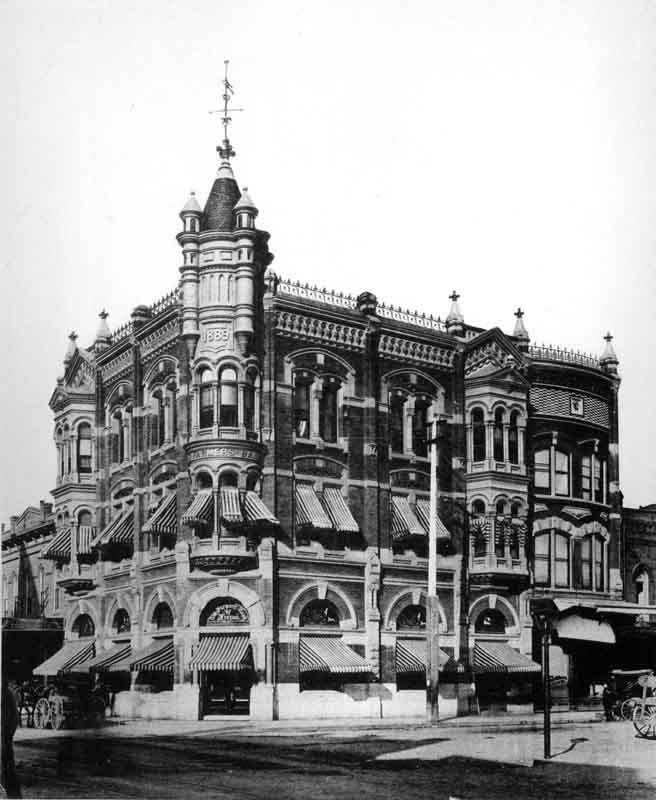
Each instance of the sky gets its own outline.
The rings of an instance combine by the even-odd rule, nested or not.
[[[219,114],[224,59],[228,59],[237,108],[231,130],[235,175],[261,209],[257,224],[270,232],[275,272],[284,277],[355,294],[368,289],[385,302],[445,317],[455,288],[467,323],[512,332],[518,305],[532,340],[601,354],[608,329],[620,360],[620,475],[626,506],[656,503],[656,421],[653,312],[656,289],[656,2],[593,0],[420,0],[328,3],[202,0],[129,2],[0,0],[0,88],[6,122],[0,128],[3,311],[1,408],[4,431],[0,460],[0,521],[45,498],[56,482],[50,396],[60,375],[69,331],[76,330],[82,347],[92,344],[101,308],[107,308],[111,329],[126,322],[134,305],[153,302],[176,287],[181,259],[175,236],[180,229],[179,212],[192,189],[204,204],[218,164],[215,147],[221,137]]]

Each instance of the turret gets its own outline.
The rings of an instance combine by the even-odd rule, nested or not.
[[[449,299],[451,300],[451,307],[448,315],[446,321],[447,332],[455,336],[462,336],[464,333],[464,318],[460,309],[458,302],[460,296],[454,291]]]
[[[111,333],[107,321],[108,313],[104,308],[99,315],[99,320],[94,345],[94,349],[96,353],[106,349],[111,345]]]
[[[608,331],[604,338],[606,345],[603,353],[600,358],[600,364],[603,370],[612,375],[617,375],[619,360],[612,344],[613,337]]]
[[[77,347],[76,343],[77,335],[73,330],[69,335],[69,341],[63,362],[65,367],[67,367],[73,358],[77,351]]]

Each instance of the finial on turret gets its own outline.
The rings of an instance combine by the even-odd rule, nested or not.
[[[606,345],[600,359],[600,364],[605,371],[613,374],[617,374],[617,367],[619,363],[619,360],[612,344],[613,337],[609,331],[604,337]]]
[[[99,314],[99,320],[94,345],[96,352],[107,348],[111,343],[111,333],[107,321],[109,315],[107,311],[103,308]]]
[[[77,350],[76,339],[77,339],[77,335],[75,331],[71,331],[69,335],[69,341],[66,352],[64,358],[64,364],[68,365],[74,356]]]
[[[462,335],[464,331],[464,317],[460,309],[458,302],[460,295],[454,290],[450,296],[451,304],[450,310],[445,321],[446,322],[447,332],[458,336]]]
[[[518,341],[518,346],[520,350],[527,350],[530,339],[528,332],[523,321],[524,312],[519,306],[514,314],[516,320],[513,335]]]

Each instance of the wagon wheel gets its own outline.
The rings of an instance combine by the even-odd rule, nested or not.
[[[626,699],[622,703],[620,709],[620,715],[623,720],[632,720],[634,711],[638,704],[638,699],[634,697]]]
[[[33,715],[35,728],[45,729],[50,721],[50,704],[47,698],[41,697],[35,704]]]
[[[56,696],[51,699],[51,720],[52,728],[58,730],[64,727],[65,721],[65,717],[63,705],[63,698]]]
[[[656,705],[647,705],[641,704],[636,707],[633,716],[633,726],[641,737],[649,739],[656,739]]]

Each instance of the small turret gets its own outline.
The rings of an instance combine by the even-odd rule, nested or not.
[[[516,321],[513,333],[513,335],[517,340],[517,347],[522,352],[527,352],[530,342],[530,338],[524,323],[523,320],[524,313],[520,307],[515,313]]]
[[[458,301],[460,296],[454,291],[449,299],[452,301],[450,310],[446,320],[447,333],[457,336],[462,336],[464,333],[464,318],[459,306]]]
[[[613,337],[608,331],[604,338],[606,345],[603,353],[600,358],[600,364],[604,371],[617,376],[619,360],[612,344]]]
[[[195,192],[191,191],[188,199],[181,211],[180,216],[183,221],[183,233],[199,233],[200,227],[200,222],[202,215],[202,210],[195,197]]]
[[[69,341],[63,362],[65,366],[68,366],[77,351],[77,343],[76,345],[77,334],[73,330],[69,335]]]
[[[255,219],[258,214],[258,210],[254,204],[248,192],[247,187],[244,187],[241,195],[234,208],[235,218],[235,227],[238,229],[252,229],[255,225]]]
[[[99,352],[108,348],[111,343],[111,333],[107,321],[108,313],[104,308],[99,315],[100,320],[98,324],[94,345],[95,352]]]

